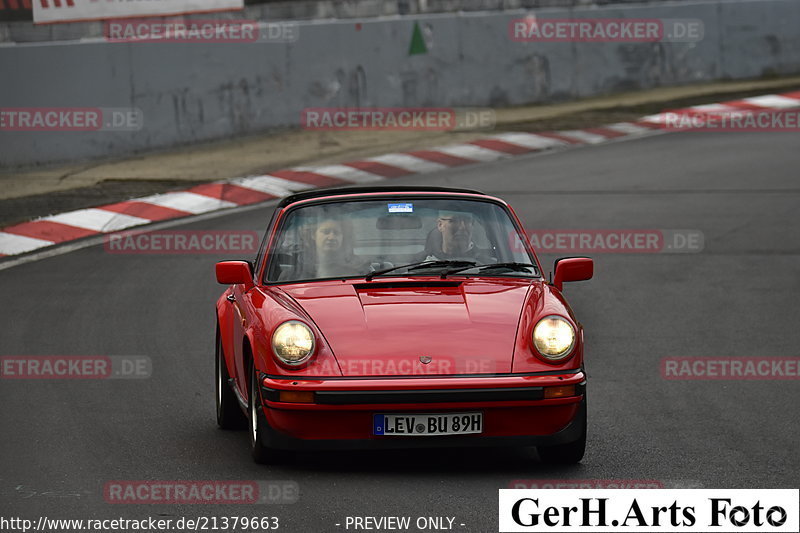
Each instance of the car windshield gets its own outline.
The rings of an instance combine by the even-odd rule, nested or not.
[[[494,202],[462,199],[437,199],[414,197],[390,199],[320,203],[294,209],[286,217],[278,230],[275,248],[270,256],[266,276],[266,282],[286,282],[322,279],[391,275],[431,276],[455,268],[461,276],[472,275],[514,277],[538,276],[532,257],[528,254],[506,209]],[[532,266],[511,268],[484,268],[495,263],[515,263]]]

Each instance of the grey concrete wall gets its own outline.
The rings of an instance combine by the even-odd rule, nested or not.
[[[0,166],[9,167],[121,155],[298,125],[303,107],[375,106],[506,106],[592,96],[626,90],[725,79],[740,79],[800,72],[800,3],[795,0],[744,0],[612,7],[587,10],[538,10],[537,16],[555,18],[692,18],[704,21],[704,40],[692,43],[519,43],[508,38],[508,23],[524,12],[447,14],[361,21],[360,30],[354,21],[300,23],[299,40],[289,43],[208,44],[75,42],[0,46],[0,107],[134,107],[143,111],[144,128],[133,132],[0,132]],[[428,35],[428,54],[408,55],[414,22],[420,22]]]
[[[311,20],[365,18],[402,15],[427,15],[437,13],[553,8],[570,8],[612,4],[641,3],[643,0],[279,0],[270,0],[265,3],[248,3],[242,12],[221,12],[216,17],[253,19],[269,21],[290,20]],[[31,24],[31,11],[27,9],[27,18],[18,10],[0,10],[0,41],[23,42],[77,40],[94,37],[102,37],[102,22],[77,22],[36,25]],[[207,17],[203,14],[185,14],[184,18],[189,20]],[[693,2],[697,0],[645,0],[649,2]],[[2,21],[4,14],[11,17],[7,22]]]

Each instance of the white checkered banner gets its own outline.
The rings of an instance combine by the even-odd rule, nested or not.
[[[205,13],[209,12],[241,10],[244,6],[243,0],[33,0],[33,16],[35,24],[123,18],[130,17],[166,16],[190,13]]]

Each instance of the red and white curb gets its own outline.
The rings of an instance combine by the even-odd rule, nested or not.
[[[53,215],[4,228],[0,232],[0,257],[20,254],[61,243],[138,226],[272,200],[311,188],[378,182],[393,178],[433,172],[449,168],[486,162],[557,148],[601,143],[626,137],[632,137],[666,131],[662,127],[665,113],[641,118],[635,122],[625,122],[587,129],[538,133],[511,132],[498,134],[466,143],[400,153],[394,153],[338,164],[290,168],[265,175],[244,177],[199,185],[186,190],[154,195],[102,206]],[[730,111],[780,110],[800,106],[800,92],[766,95],[729,102],[697,106],[674,111],[697,114]]]

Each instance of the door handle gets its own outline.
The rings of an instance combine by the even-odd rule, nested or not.
[[[236,311],[239,316],[242,327],[246,327],[246,320],[241,308],[238,303],[234,294],[230,294],[226,296],[227,300],[232,303]]]

